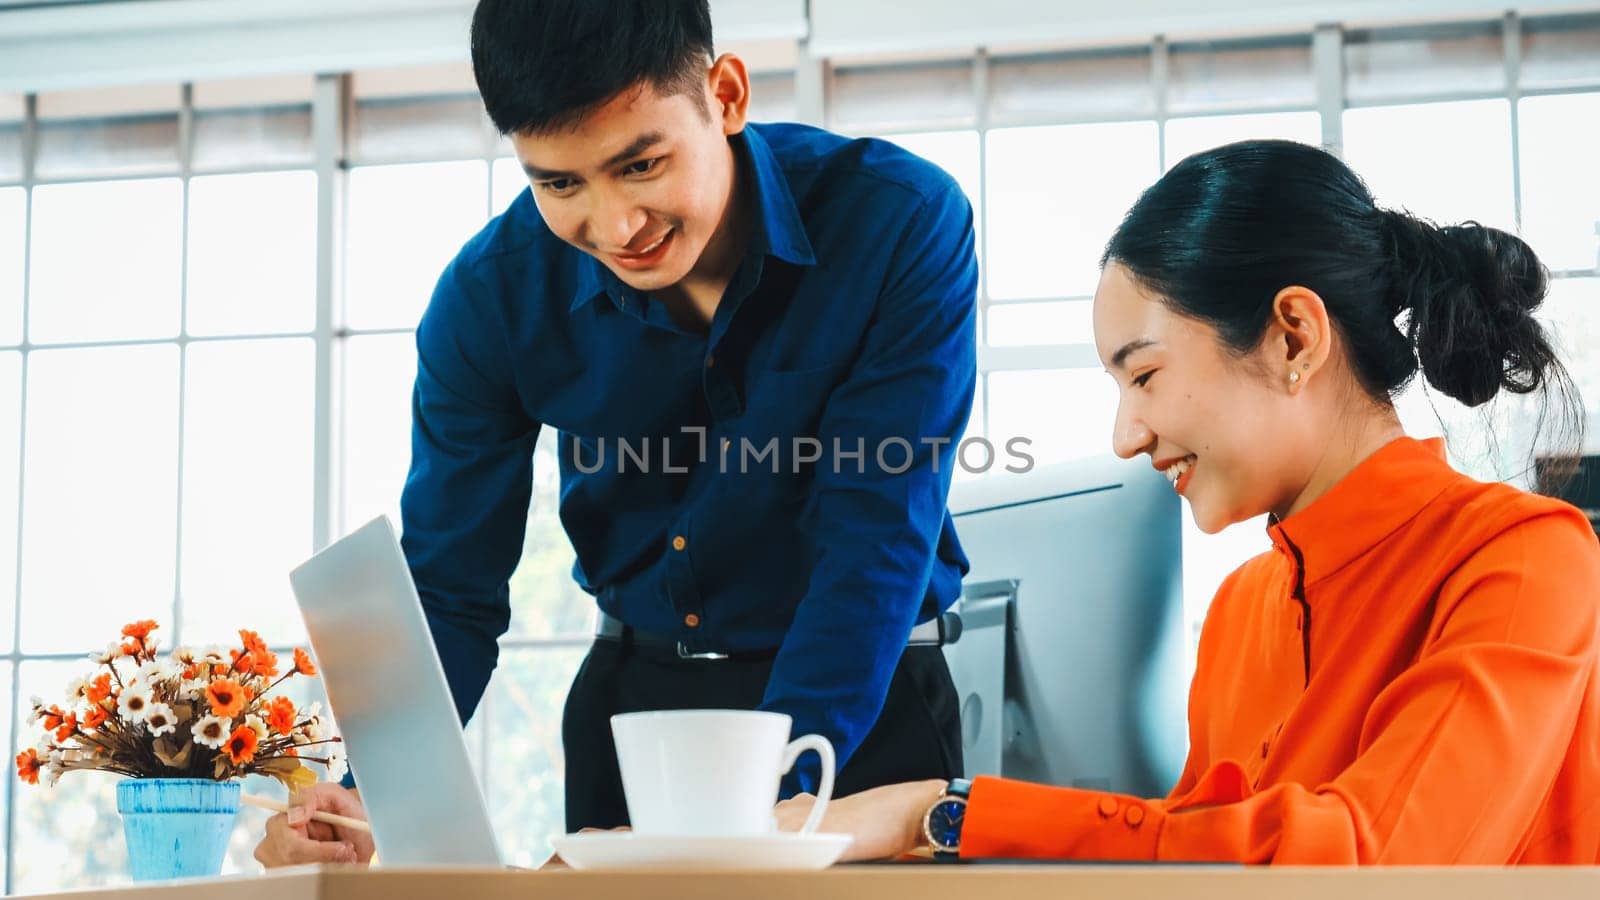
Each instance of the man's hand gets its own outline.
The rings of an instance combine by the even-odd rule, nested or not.
[[[922,826],[925,813],[941,795],[949,782],[942,780],[932,780],[879,787],[846,797],[831,800],[817,832],[853,834],[854,840],[841,861],[893,859],[925,845]],[[815,801],[811,794],[803,794],[777,804],[775,815],[780,831],[798,831],[810,813]]]
[[[311,812],[324,811],[364,820],[365,812],[357,794],[336,783],[318,783],[295,793],[291,798],[290,812],[273,815],[267,822],[265,835],[254,851],[254,857],[267,868],[316,863],[368,864],[374,854],[372,834],[312,820]]]

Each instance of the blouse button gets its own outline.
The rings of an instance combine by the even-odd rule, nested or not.
[[[1115,799],[1111,797],[1103,797],[1098,804],[1098,811],[1101,816],[1105,818],[1109,818],[1115,815],[1118,810],[1118,805]]]
[[[1130,805],[1126,811],[1125,816],[1125,820],[1128,825],[1136,828],[1141,824],[1144,819],[1144,811],[1142,807],[1137,805]]]

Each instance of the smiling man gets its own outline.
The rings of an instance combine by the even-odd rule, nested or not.
[[[544,427],[559,431],[560,517],[578,557],[572,574],[600,606],[596,639],[571,689],[564,715],[568,828],[625,825],[627,816],[608,719],[617,712],[674,708],[758,708],[791,714],[795,733],[823,733],[839,752],[839,795],[890,782],[961,775],[959,716],[936,625],[968,569],[945,505],[955,453],[974,398],[976,268],[971,207],[949,175],[885,141],[848,139],[806,126],[747,124],[750,79],[736,55],[714,56],[706,0],[483,0],[472,22],[473,65],[490,119],[511,139],[532,186],[464,247],[442,275],[417,334],[413,462],[402,500],[404,547],[463,721],[479,703],[509,621],[508,580],[522,553],[535,441]],[[786,784],[786,793],[814,788],[817,761],[808,757]]]

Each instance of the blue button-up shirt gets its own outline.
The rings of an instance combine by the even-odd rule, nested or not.
[[[467,244],[444,272],[418,329],[412,463],[402,499],[403,544],[461,718],[471,716],[497,660],[497,639],[509,626],[508,580],[521,555],[531,487],[531,456],[541,425],[559,429],[560,518],[577,554],[573,575],[605,612],[641,630],[676,638],[696,651],[777,651],[762,707],[792,715],[795,734],[818,732],[832,740],[842,766],[876,721],[910,629],[952,604],[968,566],[946,507],[951,471],[974,396],[976,266],[971,206],[948,174],[893,145],[789,124],[751,126],[730,140],[754,213],[747,249],[705,333],[678,325],[658,300],[630,288],[592,257],[563,242],[547,228],[527,190]]]

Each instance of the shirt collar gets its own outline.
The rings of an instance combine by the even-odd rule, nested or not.
[[[1283,551],[1297,550],[1304,567],[1304,583],[1309,584],[1334,573],[1395,532],[1460,477],[1447,465],[1444,439],[1419,440],[1403,436],[1380,448],[1309,506],[1283,520],[1273,519],[1267,531],[1276,548]]]
[[[729,139],[755,211],[755,222],[746,256],[773,256],[796,265],[815,265],[816,258],[802,221],[787,178],[770,146],[756,128],[748,127]],[[577,268],[574,295],[570,308],[575,311],[611,286],[631,290],[596,258],[579,250],[581,256]]]

